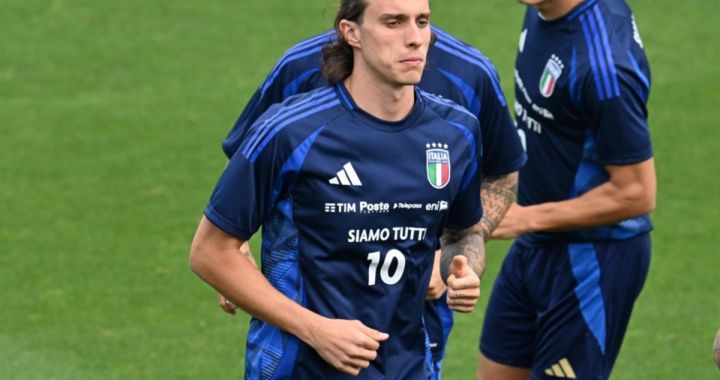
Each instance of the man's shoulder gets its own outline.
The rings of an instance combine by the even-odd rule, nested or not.
[[[335,40],[335,33],[332,31],[327,31],[304,40],[287,49],[270,72],[264,83],[261,87],[260,92],[265,93],[269,87],[278,85],[279,83],[284,84],[290,80],[295,80],[299,78],[306,80],[312,79],[302,77],[309,72],[314,72],[319,71],[321,65],[322,53],[323,48]]]
[[[452,100],[439,95],[434,94],[417,89],[419,96],[421,96],[426,105],[429,110],[445,121],[452,124],[459,124],[469,128],[473,128],[480,125],[477,117],[461,105]]]
[[[306,137],[321,126],[326,124],[342,112],[342,107],[334,87],[325,86],[314,90],[289,97],[282,102],[273,105],[253,124],[243,142],[244,152],[248,153],[265,147],[270,141],[278,138],[282,141],[295,142]]]
[[[432,29],[436,37],[436,41],[430,49],[430,53],[433,59],[433,64],[445,70],[465,72],[470,68],[475,70],[475,74],[482,76],[487,75],[495,71],[494,67],[489,58],[478,49],[470,44],[434,25]]]

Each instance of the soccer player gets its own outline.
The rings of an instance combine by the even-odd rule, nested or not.
[[[521,0],[527,7],[516,63],[516,120],[528,154],[528,164],[521,169],[518,205],[513,205],[492,236],[500,238],[517,238],[503,264],[488,305],[480,346],[478,379],[604,379],[609,376],[620,347],[635,302],[644,284],[650,261],[650,231],[652,227],[648,214],[655,208],[656,180],[646,108],[650,87],[650,73],[642,42],[631,11],[623,0]]]
[[[351,374],[366,379],[419,379],[433,376],[422,315],[438,237],[442,242],[441,274],[448,287],[448,303],[453,310],[469,313],[477,302],[484,259],[480,201],[481,163],[480,127],[477,118],[459,105],[416,88],[422,73],[431,39],[429,0],[342,0],[335,24],[338,40],[325,50],[322,70],[331,85],[289,98],[270,109],[252,125],[220,178],[193,240],[190,265],[195,273],[254,317],[248,335],[245,379],[339,379]],[[262,272],[238,250],[261,225],[263,229]]]
[[[484,210],[482,222],[484,237],[488,237],[515,198],[517,187],[517,171],[524,163],[526,158],[512,120],[507,110],[506,101],[501,89],[497,73],[491,62],[480,51],[433,25],[431,29],[436,37],[428,53],[428,60],[419,87],[423,90],[452,100],[461,105],[478,117],[481,126],[483,180],[481,190],[481,198]],[[223,144],[224,151],[229,158],[236,152],[250,126],[274,103],[278,103],[291,96],[328,85],[320,70],[323,47],[335,41],[336,35],[334,30],[306,39],[287,50],[252,97]],[[431,280],[424,318],[430,341],[436,372],[439,373],[447,341],[453,322],[453,317],[444,299],[445,287],[436,269]],[[231,314],[235,313],[233,305],[220,295],[219,302],[222,309]],[[250,255],[247,245],[243,247],[243,254]]]

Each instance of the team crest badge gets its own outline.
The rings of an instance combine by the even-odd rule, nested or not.
[[[450,156],[447,144],[431,143],[433,144],[426,144],[426,165],[427,179],[432,186],[437,189],[442,189],[449,183],[451,168]]]
[[[558,80],[562,74],[564,66],[561,60],[557,56],[553,54],[547,62],[543,72],[540,79],[540,92],[542,96],[547,98],[551,96],[553,93]]]

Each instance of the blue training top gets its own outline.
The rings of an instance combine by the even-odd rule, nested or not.
[[[619,165],[639,163],[653,156],[648,128],[646,105],[650,88],[650,71],[641,40],[630,9],[622,0],[589,0],[583,2],[563,18],[551,21],[542,20],[536,8],[528,7],[521,35],[516,65],[516,118],[521,138],[526,146],[529,160],[520,173],[519,204],[529,205],[575,198],[607,181],[609,176],[603,165]],[[649,216],[644,215],[609,226],[568,232],[527,234],[518,239],[524,245],[549,244],[563,240],[625,239],[652,230]]]
[[[332,318],[357,319],[369,327],[389,333],[390,338],[381,344],[377,359],[359,374],[359,379],[418,379],[432,376],[422,315],[435,252],[442,227],[466,229],[481,220],[482,212],[479,196],[482,146],[478,120],[465,109],[449,101],[416,89],[414,108],[403,121],[384,122],[359,109],[341,84],[294,96],[272,107],[253,124],[218,182],[205,213],[210,221],[231,235],[247,241],[262,225],[262,270],[272,285],[291,299],[320,314]],[[336,379],[347,378],[322,360],[312,348],[269,324],[253,319],[249,333],[246,355],[246,379]]]
[[[422,79],[418,86],[425,91],[450,99],[466,108],[479,119],[482,131],[481,142],[483,150],[482,173],[486,176],[502,175],[516,171],[525,163],[526,157],[507,107],[494,66],[479,50],[432,25],[437,41],[429,49],[428,60]],[[304,40],[286,51],[254,94],[222,145],[227,157],[231,157],[239,147],[250,126],[273,104],[281,102],[291,96],[327,85],[320,72],[323,47],[335,40],[335,31],[330,31]],[[445,344],[453,323],[453,316],[443,297],[441,300],[427,302],[425,315],[435,362],[440,363],[444,354]]]

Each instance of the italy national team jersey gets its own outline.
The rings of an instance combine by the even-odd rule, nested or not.
[[[441,96],[463,106],[479,119],[482,131],[481,139],[482,151],[482,175],[487,176],[504,175],[518,170],[525,162],[526,156],[507,108],[507,103],[500,86],[498,75],[490,60],[475,48],[435,26],[431,26],[437,41],[429,48],[426,68],[418,87],[427,92]],[[329,31],[302,41],[288,49],[253,95],[222,145],[225,153],[229,159],[238,149],[251,125],[272,105],[281,102],[291,96],[328,85],[320,72],[323,47],[335,40],[335,31]],[[453,322],[452,313],[442,296],[439,300],[426,302],[425,321],[429,333],[434,360],[438,366],[443,357],[445,344]]]
[[[367,326],[389,334],[390,338],[380,345],[377,359],[360,372],[359,379],[423,379],[428,377],[426,334],[422,319],[427,289],[439,236],[443,227],[461,229],[470,227],[480,220],[482,212],[479,196],[481,161],[480,129],[477,119],[463,108],[451,102],[415,89],[415,106],[403,121],[385,123],[357,108],[342,84],[291,97],[281,104],[271,107],[248,131],[218,183],[205,213],[210,221],[231,235],[247,241],[262,225],[262,270],[272,285],[294,301],[326,317],[359,320]],[[246,379],[348,379],[322,360],[313,349],[293,337],[262,321],[252,320],[246,353]]]
[[[622,0],[589,0],[583,2],[563,18],[551,21],[541,19],[536,9],[528,7],[520,40],[515,72],[516,90],[515,112],[520,135],[526,146],[529,160],[520,173],[519,204],[526,205],[565,200],[579,196],[610,179],[603,165],[619,165],[639,163],[653,156],[648,128],[646,104],[650,88],[650,72],[640,36],[631,11]],[[652,227],[649,216],[645,215],[605,227],[562,233],[535,233],[522,236],[518,241],[522,244],[536,244],[556,241],[560,239],[625,239],[649,231]]]

